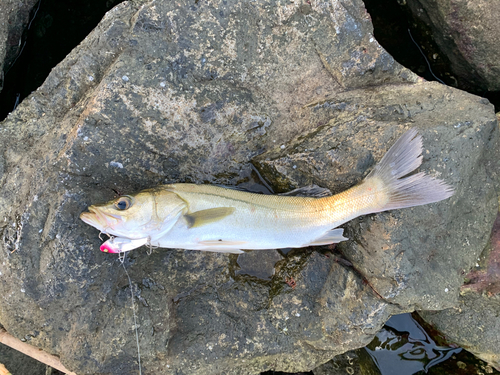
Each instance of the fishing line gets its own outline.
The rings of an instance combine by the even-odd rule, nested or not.
[[[121,263],[126,275],[128,279],[129,285],[131,291],[132,303],[132,307],[134,322],[137,349],[138,357],[139,375],[142,375],[141,359],[139,341],[137,323],[137,319],[135,311],[134,295],[133,288],[129,274],[124,264],[125,258],[125,252],[121,253],[119,253],[119,259]]]
[[[418,44],[414,39],[411,33],[410,29],[408,29],[408,32],[410,37],[413,42],[417,47],[424,58],[428,66],[430,72],[435,79],[441,83],[446,85],[445,82],[444,82],[433,73],[430,63],[419,45]]]

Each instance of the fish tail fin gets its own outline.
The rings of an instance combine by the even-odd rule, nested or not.
[[[375,187],[378,204],[371,212],[378,212],[415,206],[441,201],[453,195],[453,188],[441,180],[432,177],[422,172],[406,177],[410,173],[422,164],[422,137],[418,134],[416,129],[410,129],[399,138],[365,179],[362,184]]]

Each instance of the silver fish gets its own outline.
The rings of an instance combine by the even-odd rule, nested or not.
[[[142,191],[134,195],[125,195],[104,204],[90,206],[89,211],[81,214],[80,218],[86,223],[111,236],[101,247],[102,251],[117,253],[131,250],[146,244],[159,247],[234,253],[241,253],[243,249],[296,248],[329,244],[344,241],[343,230],[336,227],[358,216],[372,213],[421,205],[443,200],[454,194],[451,186],[422,172],[405,177],[422,164],[422,138],[414,128],[401,136],[367,177],[359,184],[341,193],[329,197],[317,198],[257,194],[209,185],[183,184],[165,185]]]

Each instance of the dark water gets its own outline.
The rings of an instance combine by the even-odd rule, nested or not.
[[[12,65],[4,67],[5,72],[3,89],[0,93],[0,121],[4,119],[8,113],[13,111],[14,107],[27,96],[41,85],[53,68],[95,28],[106,12],[124,0],[89,0],[85,1],[75,0],[41,0],[32,13],[30,27],[20,43],[24,46]]]
[[[463,350],[452,344],[444,345],[438,345],[436,342],[416,320],[409,314],[402,314],[392,317],[369,345],[365,347],[366,352],[369,354],[374,364],[383,375],[410,375],[417,374],[422,372],[427,373],[432,367],[448,360]]]

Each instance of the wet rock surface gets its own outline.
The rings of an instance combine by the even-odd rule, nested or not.
[[[14,335],[59,356],[66,367],[78,373],[136,374],[137,354],[131,297],[133,292],[144,373],[212,374],[225,373],[252,374],[267,370],[307,371],[343,352],[366,345],[392,314],[423,308],[443,309],[457,304],[461,270],[467,270],[486,243],[496,210],[494,196],[495,176],[487,171],[494,167],[498,131],[491,105],[479,98],[435,84],[420,82],[415,75],[397,64],[373,39],[370,21],[360,1],[299,3],[277,1],[196,3],[155,1],[143,4],[126,1],[110,11],[88,38],[54,69],[43,85],[0,125],[0,175],[0,322]],[[422,130],[425,148],[423,170],[449,182],[458,191],[450,200],[433,205],[361,218],[346,227],[351,241],[339,248],[355,267],[327,249],[299,249],[282,256],[275,252],[262,257],[226,255],[191,251],[140,248],[127,255],[122,265],[118,258],[100,252],[97,232],[77,219],[89,204],[108,200],[117,195],[172,181],[247,185],[255,165],[278,192],[315,183],[336,193],[358,182],[404,130],[414,126]],[[265,260],[264,274],[240,272],[255,269]]]

